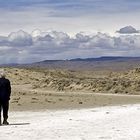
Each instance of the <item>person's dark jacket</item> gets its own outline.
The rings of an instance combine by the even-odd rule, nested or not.
[[[0,78],[0,101],[6,101],[10,100],[11,91],[11,87],[10,82],[8,79],[4,78]]]

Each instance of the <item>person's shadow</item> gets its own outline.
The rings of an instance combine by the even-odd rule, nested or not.
[[[30,123],[10,123],[12,124],[4,125],[3,126],[16,125],[30,125]]]

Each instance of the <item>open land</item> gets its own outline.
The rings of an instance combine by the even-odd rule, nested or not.
[[[12,124],[8,126],[1,126],[0,129],[1,131],[0,136],[2,140],[13,140],[11,139],[18,140],[20,139],[25,140],[32,140],[30,139],[39,140],[37,139],[44,140],[72,140],[70,139],[79,140],[140,140],[140,135],[139,131],[140,127],[140,118],[139,120],[140,112],[140,105],[124,105],[126,106],[104,107],[88,109],[61,110],[48,110],[44,111],[41,110],[36,112],[30,111],[10,112],[10,116],[9,120]]]
[[[31,139],[38,140],[36,139],[47,140],[69,140],[73,139],[78,140],[119,140],[123,139],[132,140],[139,140],[140,137],[139,132],[140,120],[139,122],[140,110],[140,87],[140,69],[138,68],[122,71],[98,70],[80,70],[51,69],[41,68],[21,68],[5,67],[7,78],[11,80],[12,90],[10,105],[9,119],[10,125],[8,126],[1,126],[1,131],[0,136],[2,140],[21,139],[26,140]]]
[[[51,109],[64,109],[68,108],[72,109],[77,108],[89,108],[101,106],[119,105],[126,104],[136,104],[140,102],[140,73],[138,68],[133,70],[120,72],[94,71],[79,71],[57,70],[59,69],[53,70],[48,69],[18,68],[5,68],[7,74],[7,78],[9,78],[11,82],[12,88],[12,94],[10,102],[10,110],[28,110]]]

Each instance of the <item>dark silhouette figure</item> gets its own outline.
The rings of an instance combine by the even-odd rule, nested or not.
[[[11,88],[10,81],[7,79],[5,77],[4,71],[2,72],[0,72],[0,125],[2,124],[1,119],[1,112],[3,109],[3,123],[4,125],[8,125],[9,124],[7,120],[8,118],[9,103],[11,92]]]

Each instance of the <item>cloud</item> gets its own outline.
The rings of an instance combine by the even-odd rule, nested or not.
[[[24,31],[20,30],[20,31],[10,33],[8,36],[0,36],[0,58],[2,58],[0,62],[1,63],[17,63],[15,62],[22,63],[33,62],[48,59],[67,59],[81,57],[79,58],[90,57],[95,57],[112,55],[121,56],[127,56],[127,55],[131,56],[140,55],[140,35],[121,35],[117,37],[108,35],[109,34],[99,32],[95,34],[90,35],[82,33],[78,33],[74,36],[72,37],[67,34],[67,33],[55,31],[51,31],[43,32],[39,30],[35,30],[30,34]]]
[[[7,37],[3,36],[0,36],[0,46],[8,46],[13,47],[11,46],[15,47],[14,46],[20,47],[31,46],[33,42],[32,41],[32,36],[29,34],[21,30],[17,32],[14,32],[10,33]]]
[[[140,31],[131,26],[127,26],[122,28],[118,31],[117,30],[118,33],[123,34],[129,34],[140,33]]]
[[[41,30],[37,29],[36,29],[34,30],[33,30],[31,34],[33,36],[31,37],[36,37],[41,36]]]
[[[10,45],[13,46],[31,46],[32,44],[32,36],[29,34],[21,30],[17,32],[13,32],[9,34],[8,39]]]
[[[39,28],[42,30],[46,30],[50,29],[53,30],[57,30],[74,34],[81,31],[100,31],[114,33],[115,28],[119,28],[122,24],[140,26],[139,11],[140,13],[140,2],[137,0],[129,1],[131,0],[119,0],[115,1],[109,0],[68,0],[69,1],[63,0],[20,0],[22,1],[16,0],[12,1],[8,0],[6,1],[0,1],[0,8],[1,18],[0,23],[1,27],[0,34],[4,34],[6,35],[10,32],[21,29],[25,31],[31,32],[34,28]],[[123,20],[125,17],[125,21]]]

